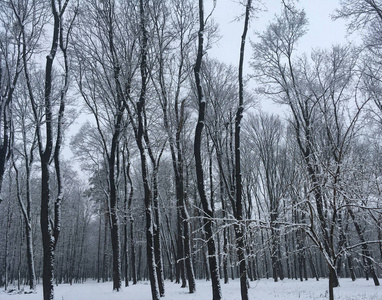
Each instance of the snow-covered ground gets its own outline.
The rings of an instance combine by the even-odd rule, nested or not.
[[[249,292],[250,300],[305,300],[328,299],[328,283],[327,279],[322,279],[318,282],[312,279],[304,282],[293,280],[286,280],[275,283],[271,280],[262,279],[262,280],[250,283],[251,285]],[[143,282],[124,288],[120,293],[112,292],[112,283],[97,283],[89,281],[83,284],[75,284],[71,286],[66,284],[60,285],[55,287],[55,300],[115,300],[150,300],[151,298],[149,282]],[[335,289],[335,300],[382,300],[382,287],[375,287],[372,280],[359,279],[353,283],[350,279],[340,279],[340,287]],[[162,300],[210,300],[212,295],[210,282],[202,281],[197,281],[197,291],[193,294],[189,294],[187,289],[180,288],[180,286],[170,282],[166,282],[166,295]],[[225,285],[222,281],[222,294],[224,300],[241,300],[239,282],[236,280]],[[42,287],[38,286],[36,294],[16,294],[10,295],[1,290],[0,294],[0,300],[42,300]]]

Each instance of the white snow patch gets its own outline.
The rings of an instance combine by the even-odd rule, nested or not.
[[[294,300],[299,300],[303,299],[308,300],[328,299],[328,279],[322,279],[318,282],[313,279],[302,282],[295,280],[286,280],[275,283],[273,280],[262,279],[258,281],[250,282],[249,299],[279,300],[283,299]],[[55,286],[55,299],[64,300],[86,299],[97,300],[123,300],[127,299],[142,300],[151,300],[151,294],[150,287],[148,282],[141,282],[136,285],[132,285],[122,288],[122,292],[112,292],[112,282],[102,283],[97,283],[93,281],[89,281],[83,284],[64,284]],[[340,279],[340,287],[335,289],[335,300],[382,300],[381,287],[375,287],[372,280],[358,279],[354,282],[349,279]],[[168,281],[165,282],[166,296],[160,299],[167,300],[210,300],[212,296],[211,283],[204,280],[197,280],[196,285],[196,291],[193,295],[188,293],[188,288],[180,289],[180,285],[172,283]],[[231,281],[226,285],[221,280],[222,300],[240,300],[240,284],[238,280]],[[40,284],[37,288],[37,293],[31,294],[14,294],[10,295],[1,290],[0,294],[0,299],[5,300],[42,300],[42,287]]]

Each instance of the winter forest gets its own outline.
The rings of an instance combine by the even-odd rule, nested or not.
[[[265,21],[262,31],[255,28],[259,15],[271,1],[242,0],[235,2],[240,12],[233,21],[239,23],[238,44],[231,44],[239,59],[234,65],[215,58],[208,53],[224,34],[215,18],[215,9],[223,0],[0,0],[0,288],[0,297],[6,299],[13,292],[32,298],[40,289],[39,299],[57,299],[54,291],[63,285],[85,287],[88,281],[96,287],[108,282],[113,296],[125,293],[120,299],[137,299],[131,290],[137,285],[150,292],[151,299],[167,298],[168,290],[182,291],[178,299],[205,299],[187,297],[198,292],[198,286],[205,286],[206,299],[271,299],[256,293],[256,282],[269,279],[269,291],[287,281],[314,286],[324,281],[323,298],[334,300],[345,278],[352,284],[363,280],[379,287],[382,274],[382,84],[382,0],[341,0],[331,19],[346,22],[348,35],[357,35],[357,41],[301,51],[299,42],[309,30],[309,21],[304,9],[307,1],[278,0],[278,14]],[[258,103],[265,100],[275,105],[279,110],[265,112]],[[226,297],[224,290],[236,282],[236,293]],[[65,154],[68,148],[74,154],[70,157]]]

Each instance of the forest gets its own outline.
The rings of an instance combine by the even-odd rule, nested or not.
[[[288,278],[302,281],[328,279],[328,299],[332,300],[340,278],[365,278],[377,286],[382,275],[382,73],[382,0],[341,0],[331,18],[346,21],[348,33],[359,35],[359,43],[343,43],[302,53],[298,44],[310,28],[304,8],[305,1],[281,0],[278,14],[266,22],[265,29],[257,32],[253,25],[260,10],[265,10],[269,1],[237,0],[240,44],[231,46],[238,51],[239,61],[234,65],[209,56],[208,52],[224,35],[214,17],[214,9],[224,0],[0,0],[0,288],[6,290],[27,286],[32,294],[41,283],[44,300],[55,299],[54,290],[60,284],[79,284],[87,281],[110,282],[115,293],[146,280],[152,300],[166,296],[165,282],[170,281],[191,294],[197,291],[199,279],[210,281],[212,300],[223,300],[222,287],[237,279],[240,283],[240,299],[247,300],[250,283],[265,278],[278,282]],[[265,99],[281,107],[285,114],[261,111],[258,102]],[[73,158],[65,156],[66,148],[71,148]]]

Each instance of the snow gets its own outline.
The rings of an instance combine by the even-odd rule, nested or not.
[[[258,281],[250,282],[249,297],[250,300],[260,299],[265,300],[279,300],[283,299],[292,300],[299,300],[303,299],[307,300],[328,299],[328,279],[322,279],[318,282],[313,279],[302,282],[295,280],[286,280],[275,283],[270,279],[262,279]],[[73,300],[80,299],[103,300],[123,300],[127,299],[142,300],[151,300],[151,290],[148,282],[143,282],[123,288],[121,292],[112,292],[112,282],[102,283],[98,283],[91,281],[81,284],[64,284],[55,286],[55,300]],[[349,279],[340,279],[340,287],[335,289],[334,293],[336,300],[382,300],[382,287],[375,287],[372,280],[358,279],[354,282]],[[166,281],[166,296],[160,299],[167,300],[208,300],[212,299],[211,281],[199,280],[196,283],[196,291],[193,295],[188,293],[188,288],[181,289],[179,285]],[[221,284],[223,300],[240,300],[240,285],[238,280],[231,280],[229,284]],[[36,294],[15,294],[11,295],[7,294],[3,291],[0,292],[0,299],[5,300],[42,300],[42,286],[38,285]]]

